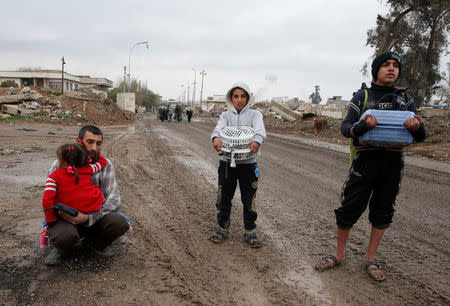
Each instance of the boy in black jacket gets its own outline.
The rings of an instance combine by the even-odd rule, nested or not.
[[[414,141],[419,142],[426,139],[428,132],[425,128],[421,117],[417,115],[417,111],[412,97],[405,93],[405,88],[392,86],[401,74],[401,61],[399,55],[393,52],[383,52],[372,61],[372,71],[373,81],[369,89],[362,89],[356,93],[352,99],[347,115],[341,126],[341,133],[348,138],[352,137],[356,150],[356,154],[351,166],[349,175],[342,189],[341,200],[341,206],[335,210],[338,230],[337,239],[337,248],[335,254],[324,256],[314,267],[319,270],[328,270],[340,264],[344,257],[346,244],[350,230],[365,210],[369,203],[369,220],[372,226],[368,248],[365,257],[365,269],[371,278],[378,281],[385,280],[380,264],[375,260],[375,253],[382,239],[384,232],[390,225],[395,209],[395,200],[399,190],[403,174],[404,162],[402,148],[392,149],[382,149],[374,147],[360,145],[357,138],[376,126],[378,122],[375,116],[370,114],[366,115],[360,120],[362,113],[369,108],[387,110],[407,110],[415,113],[414,117],[404,122],[405,126],[413,136]],[[366,106],[364,102],[366,93],[367,97]]]

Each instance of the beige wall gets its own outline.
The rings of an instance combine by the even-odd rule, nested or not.
[[[135,93],[118,93],[117,96],[117,104],[121,109],[133,112],[135,112]]]

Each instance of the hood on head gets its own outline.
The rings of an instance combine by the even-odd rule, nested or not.
[[[231,98],[231,94],[232,90],[236,88],[240,88],[247,92],[249,99],[247,104],[243,109],[243,110],[247,108],[248,108],[255,103],[254,95],[251,92],[249,86],[245,83],[241,81],[238,81],[229,89],[226,95],[226,103],[229,109],[234,111],[237,112],[232,102]]]

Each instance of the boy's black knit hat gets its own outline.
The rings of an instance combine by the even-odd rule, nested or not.
[[[390,59],[396,60],[399,66],[399,72],[397,80],[400,76],[401,72],[401,61],[400,57],[397,53],[389,51],[388,51],[382,53],[375,57],[375,58],[372,63],[371,67],[371,71],[373,78],[374,81],[378,80],[377,79],[378,72],[381,65],[386,61]]]

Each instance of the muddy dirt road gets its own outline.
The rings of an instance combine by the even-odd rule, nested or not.
[[[73,127],[21,122],[11,125],[0,123],[0,210],[0,304],[182,304],[290,304],[443,304],[450,304],[449,274],[450,204],[450,164],[420,159],[408,159],[393,225],[387,232],[379,249],[378,258],[385,268],[387,282],[375,283],[368,279],[362,267],[370,228],[366,213],[352,230],[344,264],[332,271],[319,273],[311,268],[319,257],[333,250],[335,243],[335,222],[333,210],[339,203],[340,191],[348,170],[348,158],[343,147],[327,144],[311,145],[309,140],[269,135],[259,158],[261,173],[256,203],[259,216],[257,228],[266,245],[259,249],[251,249],[242,240],[243,229],[242,212],[239,192],[234,196],[230,239],[221,245],[212,244],[207,238],[215,228],[215,206],[218,157],[208,139],[215,122],[206,119],[190,123],[162,123],[148,117],[126,126],[102,127],[106,135],[103,150],[104,155],[113,161],[121,193],[123,210],[132,220],[134,231],[112,245],[117,255],[107,261],[81,246],[75,249],[73,256],[55,268],[43,265],[45,253],[39,252],[38,235],[40,227],[42,186],[58,145],[73,141],[79,127]]]

